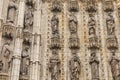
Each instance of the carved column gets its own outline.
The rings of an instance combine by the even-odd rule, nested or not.
[[[80,58],[78,55],[79,50],[80,46],[79,47],[80,43],[78,35],[78,24],[79,26],[78,22],[79,23],[76,15],[74,14],[78,13],[79,9],[79,5],[77,0],[73,1],[69,1],[68,4],[68,9],[70,13],[70,15],[68,23],[69,30],[70,34],[69,43],[69,48],[71,51],[71,57],[69,61],[69,66],[70,76],[69,74],[70,80],[80,80],[81,69],[81,65]]]
[[[40,35],[41,31],[40,33],[41,21],[41,7],[42,1],[41,0],[37,0],[34,2],[34,6],[36,6],[34,9],[34,18],[33,22],[34,20],[33,26],[33,30],[32,35],[33,33],[32,40],[32,49],[30,59],[30,80],[40,80],[40,66],[41,62],[40,64],[41,49],[41,33]],[[44,54],[43,52],[42,54]]]
[[[119,80],[120,78],[120,71],[119,73],[120,70],[119,59],[116,58],[116,52],[118,49],[118,41],[116,35],[115,29],[116,27],[115,23],[116,23],[115,17],[112,15],[115,13],[114,9],[115,11],[114,2],[113,0],[108,0],[110,1],[105,1],[104,4],[104,11],[106,15],[106,24],[107,34],[107,38],[106,43],[107,41],[106,45],[107,44],[106,46],[108,50],[109,50],[111,54],[111,58],[110,63],[111,69],[113,80]]]
[[[99,80],[100,79],[99,76],[99,61],[97,55],[97,54],[99,47],[99,42],[97,41],[99,41],[96,31],[96,20],[95,16],[97,11],[96,2],[95,0],[91,0],[87,2],[87,6],[86,11],[88,12],[89,20],[88,18],[88,23],[89,37],[89,47],[88,47],[90,50],[91,51],[90,62],[89,62],[91,66],[91,70],[92,80]]]
[[[14,49],[13,58],[12,69],[11,76],[10,80],[19,80],[19,76],[20,66],[21,59],[22,45],[23,40],[22,37],[23,21],[24,21],[24,12],[25,4],[24,0],[20,0],[19,7],[18,19],[17,23],[16,34],[15,44]]]

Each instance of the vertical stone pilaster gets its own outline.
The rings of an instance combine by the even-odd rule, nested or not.
[[[30,80],[40,80],[40,58],[41,52],[40,48],[41,42],[40,44],[41,40],[40,41],[41,37],[40,32],[41,34],[40,30],[41,22],[41,1],[40,0],[36,0],[35,5],[36,7],[34,13],[34,23],[33,27],[34,25],[33,29],[33,33],[32,48],[31,58],[30,65]]]
[[[22,44],[23,39],[22,38],[22,33],[23,23],[24,19],[23,21],[24,17],[25,4],[24,0],[20,0],[19,6],[18,10],[19,8],[18,12],[19,10],[18,17],[17,25],[16,32],[16,36],[14,50],[13,57],[12,70],[10,80],[19,80],[19,76],[20,66],[21,58]]]

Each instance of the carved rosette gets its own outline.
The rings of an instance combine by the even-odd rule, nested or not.
[[[14,36],[15,32],[15,26],[11,23],[7,23],[3,25],[3,30],[2,34],[3,32],[2,37],[5,37],[3,38],[10,40],[8,39],[12,40],[13,40],[13,39],[15,35]]]
[[[98,37],[94,35],[95,36],[89,36],[89,44],[88,48],[91,49],[99,49],[99,46]]]
[[[70,0],[68,4],[68,10],[71,12],[78,12],[79,10],[79,5],[77,0],[73,0],[75,1]]]
[[[110,36],[108,36],[107,41],[107,48],[110,50],[114,50],[118,49],[118,44],[116,36],[112,35]]]
[[[57,0],[53,0],[55,1],[52,1],[52,5],[51,10],[53,12],[61,12],[62,10],[62,5],[61,1]]]

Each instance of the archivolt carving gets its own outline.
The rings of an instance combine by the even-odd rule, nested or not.
[[[52,50],[52,55],[50,59],[49,66],[49,70],[51,74],[51,80],[59,80],[60,70],[60,62],[58,54],[58,50]]]
[[[97,55],[96,57],[96,53],[91,53],[90,62],[91,68],[92,80],[99,80],[99,61]]]
[[[26,4],[25,16],[24,21],[24,29],[30,31],[32,30],[33,26],[33,22],[34,18],[33,20],[34,15],[33,11],[34,13],[34,8],[32,4]]]
[[[110,61],[111,69],[112,74],[113,78],[113,80],[120,80],[120,61],[119,63],[120,59],[119,61],[118,56],[117,58],[115,54],[113,54]]]
[[[8,40],[7,43],[6,43],[3,45],[0,59],[0,66],[1,64],[0,68],[1,66],[1,71],[7,73],[10,67],[11,62],[12,58],[13,49],[11,48],[10,43],[12,41]]]
[[[7,20],[9,22],[14,23],[15,19],[15,16],[17,7],[18,7],[16,2],[18,1],[15,0],[10,0],[8,7],[8,11]]]
[[[75,54],[72,58],[69,63],[70,71],[70,77],[71,79],[69,80],[79,80],[80,79],[80,75],[81,69],[80,61],[79,57]]]
[[[26,46],[22,52],[21,59],[21,72],[20,70],[21,75],[25,75],[24,76],[28,75],[29,66],[30,56],[29,57],[30,53],[30,49],[28,45],[27,48]]]

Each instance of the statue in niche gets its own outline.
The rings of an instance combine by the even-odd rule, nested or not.
[[[89,19],[88,23],[89,31],[89,35],[90,35],[94,34],[95,36],[95,29],[96,23],[95,18],[93,14],[89,14]]]
[[[90,58],[91,70],[92,76],[92,80],[99,80],[99,61],[97,55],[96,57],[96,53],[92,53]]]
[[[28,6],[26,3],[26,8],[24,20],[24,29],[27,30],[31,30],[33,26],[33,22],[34,18],[33,20],[34,16],[34,12],[33,14],[34,11],[33,6],[29,4]]]
[[[16,1],[18,0],[10,0],[8,7],[8,8],[7,21],[13,23],[14,23],[15,19],[16,12],[17,6]]]
[[[51,20],[51,24],[52,32],[53,35],[58,35],[59,33],[58,28],[59,24],[59,20],[57,16],[55,15],[54,14]]]
[[[21,58],[22,58],[21,63],[21,75],[28,75],[29,62],[30,56],[29,57],[30,51],[29,47],[25,47],[25,48],[22,53]]]
[[[108,12],[107,19],[106,18],[107,29],[108,35],[114,35],[115,33],[115,24],[113,16],[111,13],[112,12]]]
[[[8,42],[3,45],[0,59],[1,64],[0,65],[2,73],[3,72],[7,73],[10,67],[12,59],[12,52],[13,52],[10,46],[10,41],[6,41]]]
[[[71,15],[69,19],[69,25],[70,33],[77,33],[77,26],[78,22],[76,16],[75,15]]]
[[[111,60],[110,59],[111,70],[113,78],[113,80],[120,80],[120,66],[119,59],[114,55],[116,54],[113,54]]]
[[[51,56],[49,66],[49,70],[51,73],[51,80],[58,80],[60,72],[60,62],[58,54],[56,50],[53,50],[52,54],[52,58]]]
[[[69,63],[70,67],[70,74],[71,80],[79,80],[80,74],[80,70],[81,66],[80,65],[80,61],[78,57],[77,56],[73,56],[73,57],[70,61],[70,65]]]

